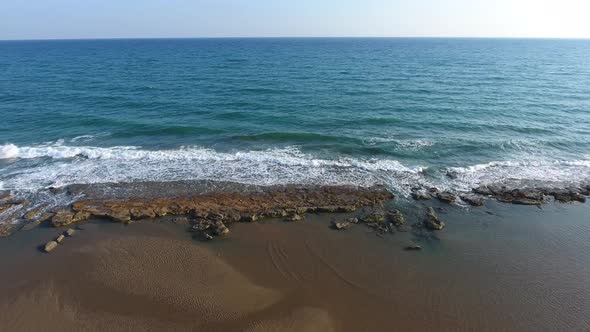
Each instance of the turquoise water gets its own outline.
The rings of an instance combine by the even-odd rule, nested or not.
[[[590,180],[590,40],[449,39],[172,39],[160,40],[18,41],[0,43],[0,189],[31,190],[74,183],[157,180],[212,179],[262,184],[287,183],[341,183],[367,185],[381,183],[403,194],[416,185],[430,185],[462,191],[483,183],[502,181],[575,182]]]

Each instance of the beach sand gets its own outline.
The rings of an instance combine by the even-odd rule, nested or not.
[[[445,230],[425,236],[407,231],[380,237],[362,224],[345,231],[330,230],[330,220],[347,216],[330,214],[309,214],[306,221],[288,222],[270,219],[254,223],[235,223],[228,238],[205,242],[187,231],[188,225],[149,221],[126,225],[102,221],[80,223],[78,232],[49,254],[43,253],[40,246],[59,233],[58,229],[43,227],[27,232],[18,232],[0,242],[3,281],[0,285],[0,328],[7,331],[153,330],[250,331],[525,331],[584,331],[590,329],[587,309],[590,305],[590,291],[586,285],[590,273],[590,223],[587,204],[549,204],[542,209],[488,202],[486,207],[469,210],[445,205],[438,210],[448,225]],[[418,252],[403,251],[403,247],[414,240],[425,248]],[[407,213],[408,223],[414,222],[420,216]]]

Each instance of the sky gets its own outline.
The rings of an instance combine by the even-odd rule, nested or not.
[[[134,38],[191,37],[538,37],[561,38],[590,38],[590,0],[365,0],[144,0],[0,0],[0,39]]]

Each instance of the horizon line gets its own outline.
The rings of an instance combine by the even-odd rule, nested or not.
[[[13,39],[0,39],[1,42],[36,41],[77,41],[110,40],[158,40],[171,39],[175,40],[208,39],[525,39],[548,40],[589,40],[590,37],[566,37],[512,36],[203,36],[199,37],[84,37],[62,38],[35,38]]]

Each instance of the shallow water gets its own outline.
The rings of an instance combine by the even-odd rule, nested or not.
[[[590,40],[440,39],[185,39],[181,40],[112,40],[0,42],[0,188],[22,190],[81,183],[159,180],[216,179],[261,184],[290,183],[344,183],[366,185],[380,182],[403,194],[411,187],[423,184],[465,191],[482,183],[511,179],[541,181],[574,182],[590,179],[590,133],[588,129],[590,104]]]

